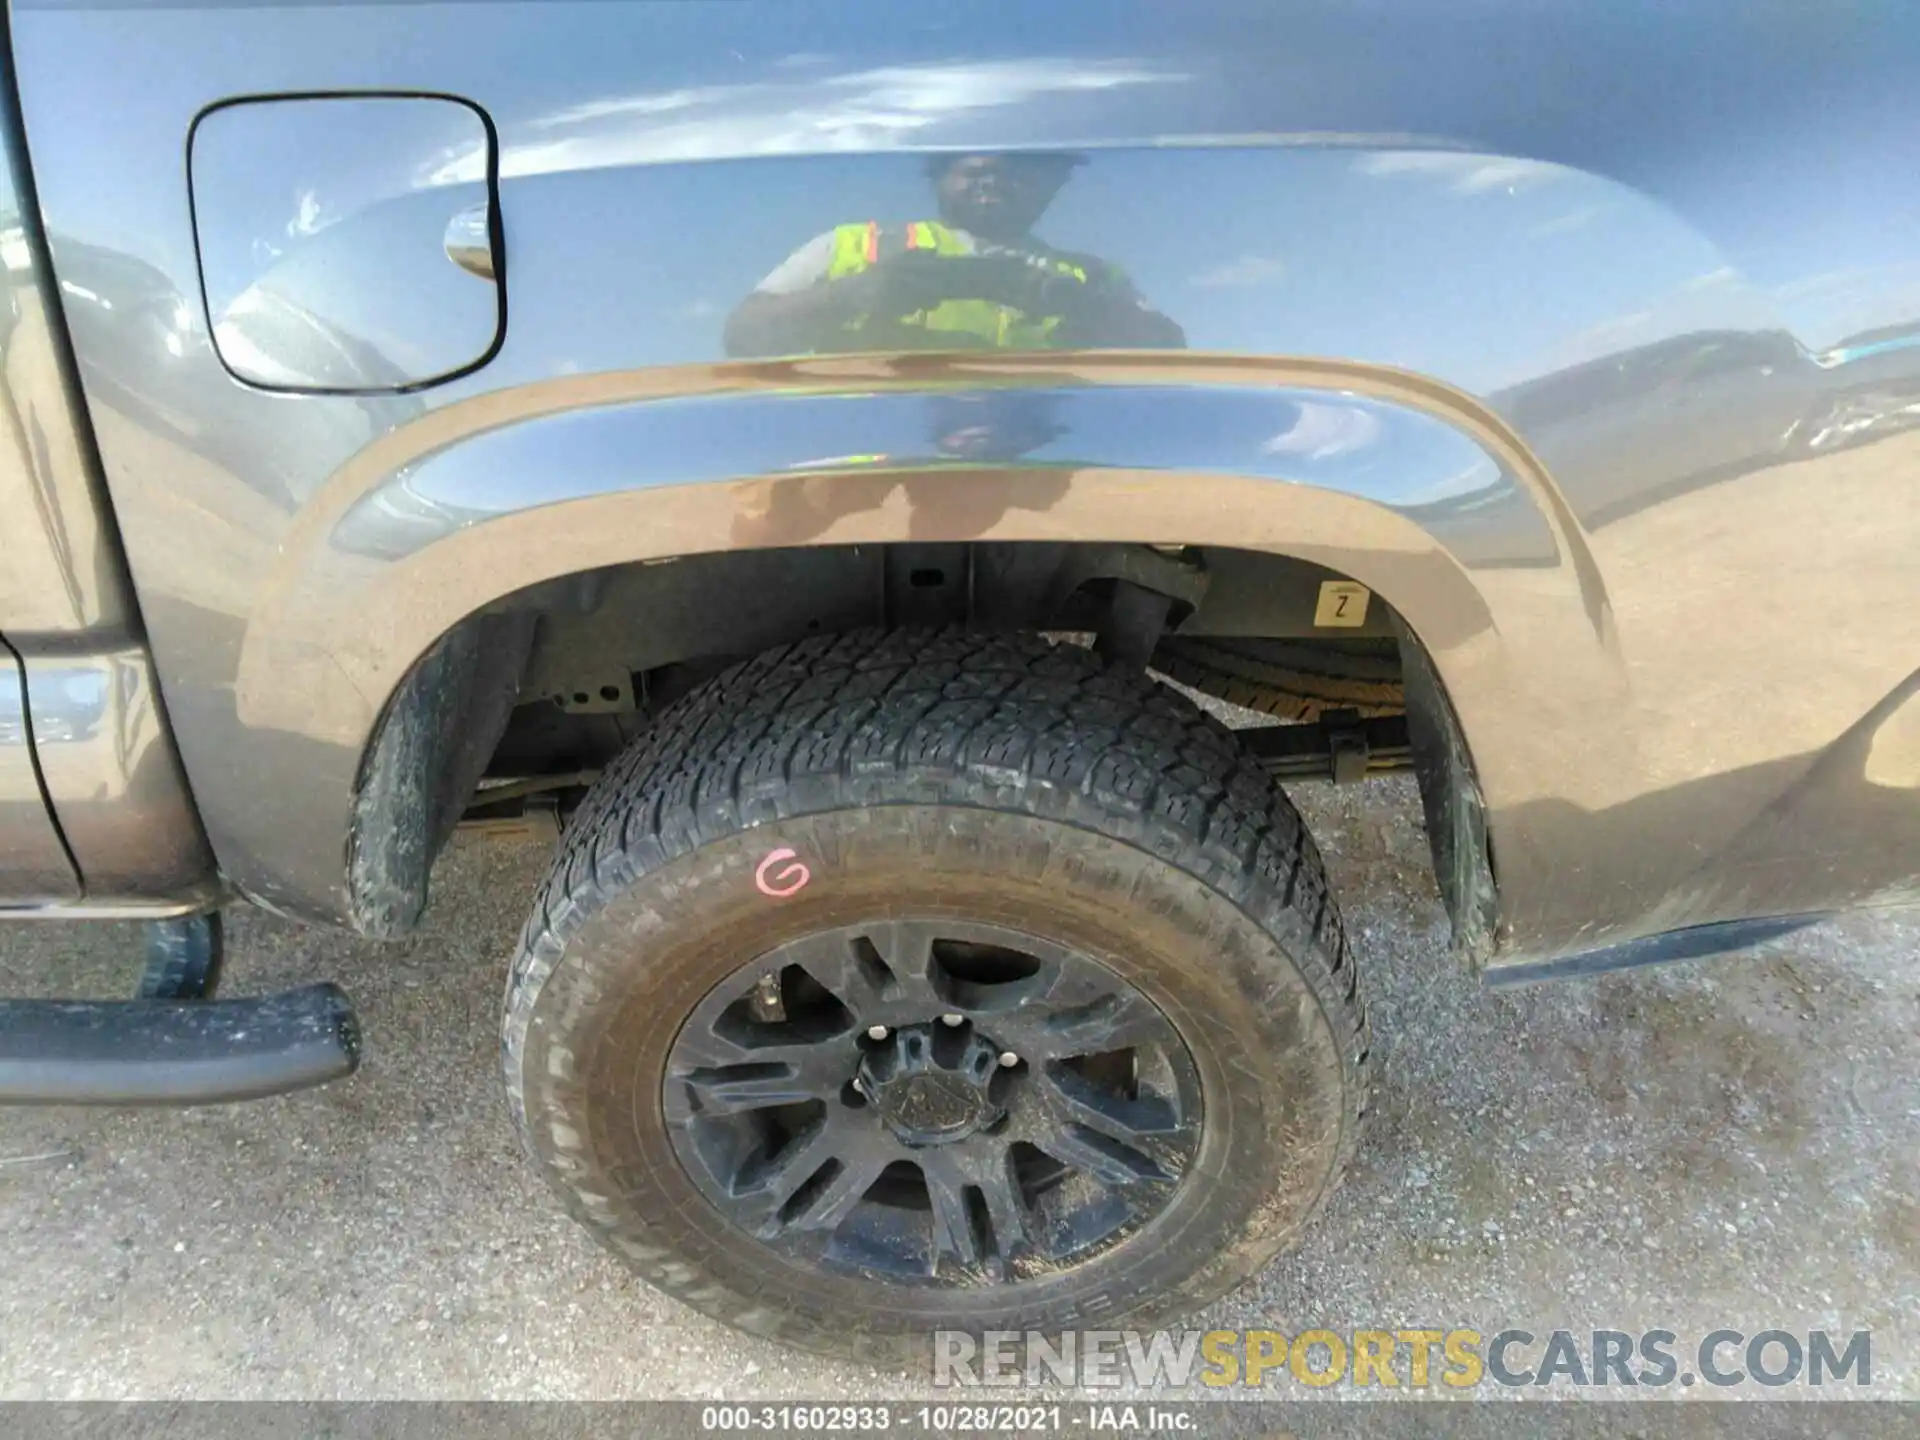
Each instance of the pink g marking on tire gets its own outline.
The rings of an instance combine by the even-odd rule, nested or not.
[[[799,861],[794,849],[782,847],[771,852],[759,863],[754,876],[756,887],[765,895],[778,899],[790,897],[804,887],[811,880],[811,872],[804,862]],[[775,865],[782,867],[775,872]]]

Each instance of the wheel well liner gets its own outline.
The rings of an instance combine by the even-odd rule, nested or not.
[[[511,611],[471,616],[441,638],[405,677],[384,711],[362,765],[356,789],[349,841],[348,878],[352,920],[356,928],[375,938],[394,938],[412,931],[426,905],[428,874],[505,728],[533,640],[537,618],[532,613]]]
[[[1409,735],[1438,887],[1452,923],[1454,949],[1478,969],[1492,957],[1498,926],[1498,893],[1483,800],[1462,728],[1425,647],[1397,615],[1392,620],[1399,644]]]

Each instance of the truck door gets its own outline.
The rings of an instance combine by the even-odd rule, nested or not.
[[[36,628],[45,610],[65,601],[69,569],[50,548],[49,504],[33,442],[39,427],[21,405],[15,376],[34,365],[31,349],[41,325],[30,250],[10,170],[0,154],[0,557],[0,625]],[[80,884],[48,806],[35,758],[22,663],[10,644],[0,637],[0,911],[70,901],[79,897]],[[4,122],[0,122],[0,142],[9,139]]]
[[[6,909],[59,903],[79,898],[79,884],[45,801],[34,760],[21,667],[11,649],[0,645],[0,917]]]

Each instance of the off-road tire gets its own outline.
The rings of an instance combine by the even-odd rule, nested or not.
[[[512,962],[501,1035],[511,1110],[525,1145],[570,1212],[650,1283],[724,1323],[810,1350],[896,1363],[926,1354],[925,1330],[1152,1326],[1205,1304],[1252,1275],[1298,1236],[1349,1164],[1369,1102],[1368,1031],[1355,973],[1318,854],[1293,807],[1223,726],[1147,675],[1035,637],[868,629],[777,648],[727,671],[676,705],[602,777],[567,832]],[[1204,1139],[1169,1208],[1145,1230],[1082,1263],[1014,1284],[923,1290],[795,1271],[730,1223],[695,1188],[670,1147],[660,1094],[667,1054],[684,1019],[710,990],[759,953],[877,908],[981,915],[1081,944],[1148,995],[1179,1031],[1205,1081]],[[811,875],[798,892],[771,898],[754,881],[775,849],[794,850]]]
[[[1404,690],[1392,639],[1322,642],[1220,637],[1169,636],[1162,640],[1153,657],[1154,667],[1178,682],[1241,707],[1289,721],[1314,722],[1328,710],[1353,710],[1364,716],[1398,714],[1405,710]]]

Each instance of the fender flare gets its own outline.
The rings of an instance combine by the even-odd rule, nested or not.
[[[607,566],[730,550],[905,541],[1084,541],[1185,544],[1267,551],[1325,566],[1367,584],[1400,616],[1430,658],[1475,755],[1478,782],[1492,816],[1545,757],[1537,714],[1515,723],[1512,677],[1549,664],[1560,685],[1538,703],[1581,713],[1615,701],[1624,682],[1599,574],[1549,477],[1511,432],[1470,398],[1420,377],[1367,367],[1192,354],[1102,353],[1096,356],[854,357],[692,367],[553,380],[450,405],[376,441],[342,467],[304,510],[242,648],[235,705],[247,725],[299,731],[351,760],[302,782],[325,787],[338,820],[324,883],[290,895],[287,876],[321,876],[323,850],[271,859],[276,904],[386,934],[404,930],[419,908],[393,889],[423,888],[431,852],[404,873],[366,858],[366,846],[397,844],[400,830],[358,814],[386,727],[421,659],[472,617],[502,610],[526,587]],[[1057,408],[1064,435],[1040,453],[962,462],[913,450],[933,396],[1022,390]],[[350,872],[384,876],[378,907],[349,882]]]

